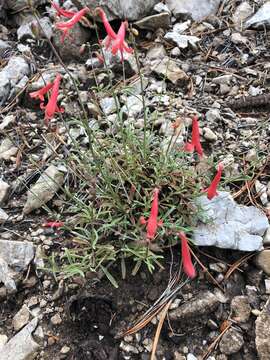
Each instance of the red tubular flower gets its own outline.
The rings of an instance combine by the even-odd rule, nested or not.
[[[148,221],[146,221],[144,217],[141,217],[140,220],[141,224],[147,224],[147,232],[146,236],[149,241],[153,240],[156,236],[157,228],[163,224],[163,220],[158,220],[158,199],[159,189],[155,187],[152,205],[150,215]]]
[[[103,9],[99,7],[95,9],[97,10],[96,11],[99,15],[100,16],[106,31],[107,35],[106,39],[105,40],[105,48],[108,49],[111,44],[112,40],[115,40],[117,36],[117,35],[111,26]]]
[[[89,12],[89,8],[85,7],[74,15],[71,19],[66,22],[62,22],[56,23],[55,27],[63,32],[61,39],[62,43],[67,35],[68,37],[68,32],[73,28],[75,24],[79,22],[82,17],[88,12]]]
[[[185,272],[187,276],[193,279],[196,275],[196,272],[194,267],[192,263],[190,252],[189,248],[188,241],[184,232],[180,232],[179,235],[179,236],[181,240],[181,245],[182,259],[184,272]]]
[[[220,163],[218,165],[218,171],[209,187],[207,189],[203,190],[203,192],[207,192],[207,197],[210,201],[211,200],[216,196],[218,195],[217,189],[219,182],[220,182],[223,169],[223,165],[224,164]]]
[[[116,54],[119,50],[121,54],[121,61],[123,61],[123,52],[125,51],[128,53],[132,53],[133,51],[133,49],[127,46],[126,42],[125,41],[126,29],[128,25],[127,21],[123,22],[122,23],[117,34],[117,36],[115,40],[113,40],[112,47],[112,49],[111,50],[113,55],[117,55]]]
[[[38,90],[30,93],[29,95],[31,98],[40,99],[42,101],[44,101],[44,95],[53,87],[53,83],[49,82],[49,83],[45,85],[45,86]]]
[[[193,119],[192,124],[192,135],[191,142],[189,142],[184,146],[185,151],[190,152],[194,152],[192,151],[196,150],[200,158],[201,157],[203,156],[203,150],[200,141],[199,125],[198,118],[196,115]]]
[[[59,74],[58,73],[53,83],[51,94],[50,98],[46,106],[42,102],[40,106],[42,108],[40,109],[45,109],[45,117],[46,123],[53,117],[55,113],[60,112],[64,112],[64,110],[63,108],[59,108],[57,104],[57,100],[59,92],[59,88],[61,79],[61,75]]]
[[[107,36],[104,41],[105,41],[105,47],[107,51],[112,44],[112,54],[115,55],[119,50],[121,53],[121,59],[123,62],[123,52],[125,51],[129,53],[133,53],[133,49],[129,48],[125,40],[126,29],[128,25],[127,21],[123,22],[122,23],[117,34],[115,32],[112,28],[103,9],[99,7],[96,10],[101,18],[102,21],[104,25],[107,35]]]
[[[50,228],[59,228],[64,226],[64,223],[59,221],[53,221],[51,222],[47,222],[42,224],[43,227]]]
[[[72,18],[76,13],[73,11],[69,11],[62,8],[57,4],[54,2],[52,2],[52,6],[57,12],[57,16],[63,16],[68,18]]]

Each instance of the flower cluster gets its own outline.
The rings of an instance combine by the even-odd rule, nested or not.
[[[31,98],[38,99],[41,101],[40,106],[40,108],[45,110],[45,118],[46,124],[54,117],[55,113],[59,113],[57,112],[63,113],[64,111],[65,110],[57,105],[57,101],[59,93],[59,88],[61,80],[61,75],[57,74],[55,79],[53,83],[49,82],[43,87],[37,91],[32,92],[29,94]],[[46,94],[50,94],[48,102],[45,106],[44,101],[45,101],[44,97]]]
[[[61,77],[58,73],[53,83],[49,82],[43,87],[37,91],[30,93],[30,97],[41,100],[40,107],[45,110],[45,120],[47,124],[54,116],[58,112],[64,112],[64,109],[58,107],[57,102]],[[116,55],[119,51],[121,55],[121,59],[123,62],[123,52],[132,53],[133,49],[128,46],[125,40],[126,30],[128,26],[127,21],[123,22],[122,23],[117,33],[114,32],[107,18],[105,13],[101,8],[97,8],[96,13],[100,16],[108,36],[106,38],[102,43],[104,43],[106,49],[110,49],[113,55]],[[68,18],[69,20],[65,22],[57,22],[54,26],[62,32],[61,42],[64,42],[65,38],[69,36],[69,31],[91,10],[87,7],[86,7],[77,12],[65,10],[53,1],[52,6],[56,12],[56,16]],[[47,105],[44,105],[44,95],[50,93],[50,97]],[[101,63],[105,62],[101,54],[96,53],[99,60]]]
[[[65,38],[70,35],[68,34],[71,29],[81,20],[84,15],[90,11],[89,8],[86,7],[84,8],[73,15],[69,21],[56,23],[56,28],[62,31],[62,34],[61,41],[64,42]],[[58,11],[62,12],[62,11],[61,7]],[[69,16],[63,15],[66,17],[71,17]]]
[[[127,21],[122,22],[117,33],[113,30],[110,24],[105,13],[102,8],[98,7],[95,12],[101,19],[107,34],[106,38],[100,43],[115,56],[120,51],[121,61],[124,59],[124,52],[131,54],[134,50],[129,47],[125,40],[126,32],[128,25]],[[61,75],[57,74],[53,82],[48,82],[45,86],[38,90],[30,93],[30,97],[36,99],[40,100],[40,108],[45,110],[45,120],[47,124],[54,117],[55,113],[62,112],[65,110],[57,105],[61,79]],[[70,30],[91,10],[86,7],[77,12],[65,10],[52,1],[52,7],[55,9],[57,17],[63,17],[68,19],[67,21],[57,22],[54,26],[62,32],[61,42],[63,42],[69,35]],[[158,219],[159,205],[159,188],[153,189],[153,196],[150,214],[148,220],[143,217],[140,218],[140,223],[146,226],[146,240],[150,242],[155,240],[157,234],[158,228],[163,225],[163,221]],[[183,268],[188,277],[193,278],[197,275],[192,262],[189,245],[185,233],[181,232],[178,235],[181,242],[181,248]],[[184,150],[188,152],[197,152],[199,158],[203,158],[203,149],[200,141],[199,122],[196,115],[192,122],[192,130],[191,141],[185,144]],[[219,163],[217,172],[211,184],[204,192],[207,192],[207,196],[210,201],[218,195],[217,190],[218,185],[221,179],[223,169],[223,165]],[[42,226],[53,228],[61,228],[65,224],[57,222],[47,222]],[[101,63],[104,62],[103,56],[97,53],[97,57]],[[48,101],[45,106],[45,95],[48,95]]]
[[[196,115],[193,119],[192,124],[192,135],[191,142],[188,142],[185,146],[185,150],[189,152],[193,152],[195,150],[198,154],[200,158],[203,156],[203,150],[200,141],[199,124],[197,116]]]
[[[126,30],[128,26],[128,21],[123,21],[117,33],[113,30],[111,26],[103,9],[99,7],[97,7],[95,13],[99,15],[104,25],[107,35],[107,37],[101,43],[105,45],[106,50],[110,49],[112,54],[116,55],[119,51],[121,55],[121,61],[123,61],[123,52],[132,53],[133,49],[128,46],[125,40]],[[81,10],[77,12],[69,11],[63,9],[53,2],[52,5],[57,12],[57,16],[62,16],[70,19],[65,22],[59,22],[55,24],[56,28],[62,31],[62,35],[61,39],[62,43],[68,35],[69,31],[91,10],[87,6]]]
[[[143,217],[140,218],[140,222],[142,225],[146,225],[146,238],[148,242],[153,241],[157,234],[157,228],[163,225],[163,221],[158,219],[158,199],[159,189],[155,188],[153,191],[153,199],[149,219],[147,220]],[[188,277],[193,278],[196,276],[196,272],[192,262],[188,242],[186,236],[182,231],[178,234],[181,241],[183,268]],[[196,116],[193,120],[192,137],[191,143],[185,144],[185,150],[192,151],[195,149],[202,158],[203,152],[202,147],[200,143],[198,120]],[[211,200],[218,195],[217,190],[218,185],[221,179],[223,167],[222,163],[218,164],[218,169],[217,173],[209,187],[202,192],[207,192],[207,196],[209,200]]]
[[[107,34],[106,38],[102,41],[102,44],[104,44],[106,50],[111,49],[112,55],[116,55],[118,51],[120,52],[121,56],[121,61],[123,61],[123,54],[125,50],[128,53],[132,53],[133,49],[129,47],[125,41],[126,29],[128,26],[128,22],[126,21],[122,22],[120,27],[117,33],[113,30],[107,18],[105,13],[102,8],[98,7],[96,11],[99,15],[100,16],[105,28]]]

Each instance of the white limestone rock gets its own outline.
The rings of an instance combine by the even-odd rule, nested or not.
[[[201,211],[200,220],[194,232],[194,243],[199,246],[214,246],[222,248],[233,249],[244,251],[255,251],[263,248],[263,236],[269,225],[266,215],[257,208],[253,206],[248,206],[238,205],[233,199],[229,192],[220,191],[219,195],[210,200],[204,194],[196,199],[196,204]]]

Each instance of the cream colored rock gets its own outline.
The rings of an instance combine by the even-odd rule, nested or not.
[[[263,250],[257,255],[255,260],[258,267],[264,271],[269,277],[270,275],[270,250]]]
[[[0,160],[11,160],[11,158],[17,154],[18,148],[15,146],[14,145],[10,139],[6,138],[1,142],[0,147]]]
[[[10,185],[8,184],[4,181],[0,180],[0,205],[5,201],[8,195],[8,190],[9,192]]]
[[[185,72],[181,69],[177,62],[167,57],[166,57],[161,60],[159,60],[155,61],[151,67],[151,70],[159,76],[163,78],[166,78],[174,84],[187,83],[189,78]]]
[[[39,319],[35,318],[1,348],[1,360],[32,360],[35,358],[37,350],[39,349],[40,345],[33,340],[32,334],[37,327]]]
[[[103,8],[107,15],[109,20],[117,19],[138,20],[150,14],[154,7],[160,0],[116,0],[118,1],[112,0],[73,0],[73,3],[77,6],[82,7],[87,6],[93,9],[99,6]]]
[[[256,324],[255,331],[256,337],[255,339],[256,347],[258,355],[258,359],[263,360],[269,360],[270,358],[270,340],[269,336],[270,332],[270,298],[269,298],[266,304],[261,312],[257,318],[255,324]]]
[[[28,192],[27,200],[23,210],[23,214],[27,214],[41,207],[54,197],[56,193],[64,183],[64,173],[55,166],[51,164],[40,177],[36,183],[31,188]]]
[[[29,322],[30,317],[30,313],[28,307],[25,305],[23,305],[21,309],[17,312],[13,318],[12,323],[12,325],[15,331],[18,331]]]

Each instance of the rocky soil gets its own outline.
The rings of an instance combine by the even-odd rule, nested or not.
[[[156,330],[161,317],[164,304],[168,306],[154,359],[197,360],[270,360],[270,162],[269,72],[270,64],[269,49],[270,1],[221,1],[217,0],[115,1],[69,0],[61,4],[67,9],[79,9],[86,4],[91,8],[102,5],[116,29],[122,19],[128,19],[136,36],[136,54],[125,57],[125,80],[120,61],[106,53],[109,69],[105,69],[92,51],[97,45],[93,19],[89,17],[72,30],[72,38],[63,44],[55,27],[55,13],[47,0],[17,1],[0,1],[0,325],[0,360],[61,360],[150,359]],[[162,148],[166,147],[175,133],[173,144],[180,145],[187,135],[194,113],[200,115],[202,142],[206,156],[199,166],[203,172],[209,168],[208,158],[225,163],[225,191],[220,192],[219,202],[210,208],[204,203],[215,223],[202,222],[195,232],[198,277],[191,282],[178,274],[180,259],[178,247],[165,252],[164,268],[151,275],[144,269],[122,281],[118,264],[112,267],[112,273],[118,282],[118,289],[99,274],[88,273],[85,278],[76,275],[68,278],[56,272],[52,255],[59,256],[71,245],[70,233],[64,229],[47,228],[41,225],[59,213],[68,218],[63,187],[76,187],[72,177],[72,164],[64,161],[72,150],[74,137],[83,149],[88,140],[84,130],[72,119],[83,116],[78,97],[67,71],[76,79],[81,102],[87,110],[87,116],[98,137],[118,131],[115,99],[111,96],[110,83],[116,88],[120,107],[126,121],[137,129],[144,128],[143,105],[138,64],[142,78],[145,100]],[[29,94],[54,78],[57,72],[63,75],[65,90],[60,96],[65,113],[46,126],[42,111]],[[141,318],[150,320],[140,331],[133,333],[131,329]],[[50,41],[61,55],[62,63],[50,46]],[[103,24],[97,23],[100,36],[104,37]],[[128,263],[128,274],[133,269]]]

